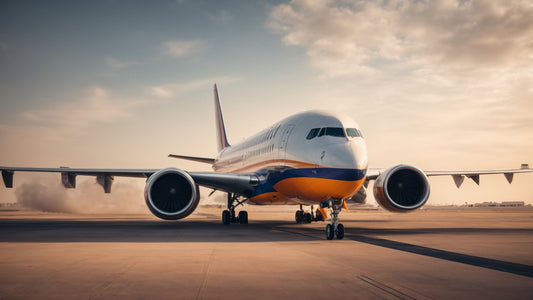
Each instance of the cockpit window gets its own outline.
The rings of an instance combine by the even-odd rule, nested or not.
[[[318,134],[320,130],[320,128],[315,128],[311,129],[311,130],[307,136],[308,141],[309,140],[315,138]]]
[[[362,137],[361,131],[355,128],[347,128],[346,130],[346,134],[347,133],[349,137]]]
[[[326,132],[325,134],[329,136],[341,137],[345,137],[345,134],[343,128],[329,127],[327,129],[326,127]]]
[[[310,140],[318,136],[318,137],[326,135],[328,136],[341,137],[346,137],[346,135],[344,129],[340,127],[326,127],[324,128],[315,128],[311,129],[307,136],[307,139]],[[354,129],[356,134],[358,133],[357,129]]]

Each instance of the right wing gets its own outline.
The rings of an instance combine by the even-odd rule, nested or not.
[[[503,174],[509,183],[512,183],[513,178],[515,173],[528,173],[533,172],[533,169],[530,169],[528,164],[522,164],[520,169],[513,169],[491,170],[482,170],[460,171],[423,171],[426,176],[452,176],[455,183],[458,188],[462,185],[465,177],[472,179],[475,183],[479,185],[480,181],[479,177],[482,175]],[[379,176],[387,170],[385,169],[368,169],[367,176],[367,180],[376,180]]]

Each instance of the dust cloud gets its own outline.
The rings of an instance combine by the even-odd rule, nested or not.
[[[65,189],[61,184],[59,178],[39,178],[23,183],[15,189],[15,193],[18,203],[25,209],[48,212],[91,214],[149,213],[144,201],[143,190],[142,186],[126,182],[114,181],[111,194],[105,194],[102,187],[95,182],[94,179],[79,180],[76,189]]]
[[[142,213],[151,214],[145,203],[144,194],[144,182],[139,180],[122,178],[115,179],[112,187],[111,194],[105,194],[102,187],[95,182],[94,178],[88,177],[84,179],[78,177],[77,187],[74,189],[65,189],[60,182],[60,178],[48,177],[38,177],[22,183],[15,188],[15,195],[18,203],[25,209],[36,211],[51,212],[85,214],[101,214]],[[201,188],[200,193],[201,197],[199,206],[226,206],[226,193],[218,192],[209,197],[210,189]]]

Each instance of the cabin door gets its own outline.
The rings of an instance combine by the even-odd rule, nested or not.
[[[287,149],[288,141],[293,130],[295,126],[294,124],[288,124],[283,130],[280,143],[279,144],[279,148],[280,158],[283,160],[284,164],[287,158]]]

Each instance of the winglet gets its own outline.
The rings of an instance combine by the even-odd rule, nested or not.
[[[226,132],[223,117],[221,108],[216,84],[214,86],[214,92],[215,112],[216,118],[217,140],[218,150],[219,152],[223,149],[230,146],[230,145],[227,140]]]

